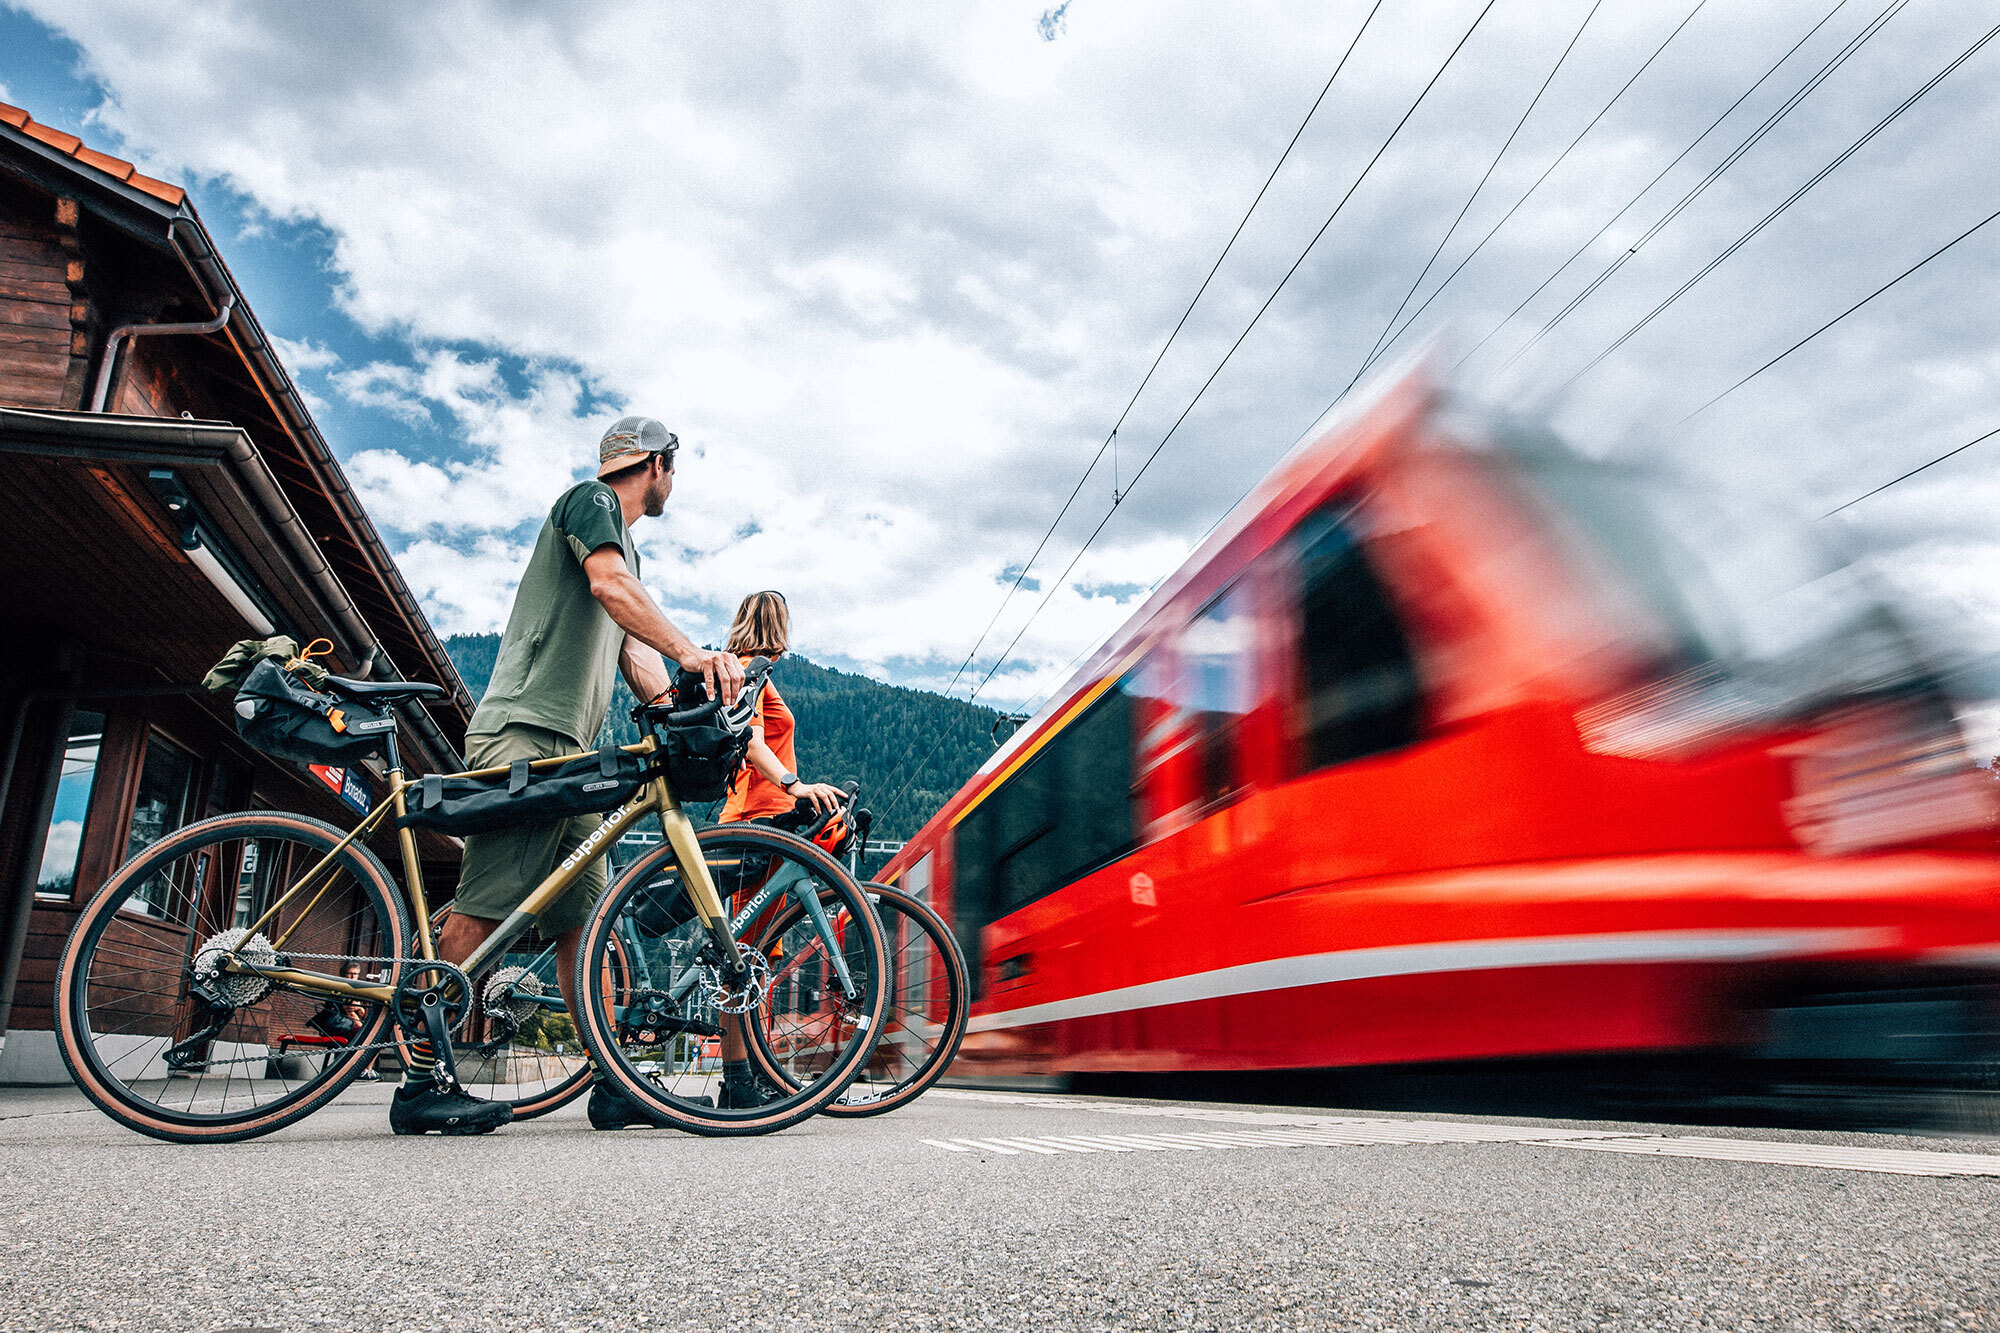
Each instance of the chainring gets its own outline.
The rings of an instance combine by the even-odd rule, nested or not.
[[[253,967],[270,968],[278,965],[278,956],[272,943],[261,932],[253,935],[245,928],[232,928],[213,935],[196,950],[191,967],[194,979],[235,1008],[247,1007],[262,999],[273,988],[271,980],[249,973],[230,973],[223,970],[226,962],[233,956],[239,962]]]

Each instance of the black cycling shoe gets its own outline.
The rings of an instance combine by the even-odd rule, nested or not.
[[[455,1087],[447,1087],[428,1080],[422,1087],[413,1088],[407,1083],[398,1088],[391,1105],[390,1121],[393,1134],[404,1135],[437,1132],[446,1135],[475,1135],[488,1133],[512,1121],[513,1111],[508,1104],[474,1098]]]
[[[617,1130],[635,1126],[647,1128],[672,1128],[674,1122],[658,1112],[634,1100],[620,1087],[607,1078],[599,1077],[593,1084],[587,1108],[588,1118],[593,1128],[599,1130]]]
[[[753,1109],[776,1100],[780,1097],[779,1091],[761,1077],[754,1075],[744,1082],[723,1081],[717,1103],[719,1109]]]

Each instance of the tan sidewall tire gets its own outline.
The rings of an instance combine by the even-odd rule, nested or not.
[[[856,1105],[831,1103],[821,1113],[838,1118],[863,1118],[889,1113],[919,1098],[947,1072],[965,1035],[969,1021],[969,991],[966,964],[947,923],[927,904],[895,887],[871,881],[862,883],[863,889],[914,920],[925,920],[940,933],[925,932],[935,941],[942,940],[941,952],[953,998],[945,1032],[935,1060],[918,1078],[882,1099]]]
[[[588,1050],[601,1068],[638,1104],[654,1108],[688,1133],[719,1137],[772,1133],[809,1120],[844,1089],[871,1056],[882,1010],[887,1001],[887,946],[880,923],[863,892],[842,867],[814,845],[778,830],[755,824],[735,823],[701,830],[697,838],[704,844],[725,840],[762,842],[814,865],[826,879],[851,885],[870,936],[875,975],[881,984],[871,1012],[871,1040],[852,1043],[844,1059],[847,1067],[826,1080],[807,1098],[772,1115],[712,1120],[690,1114],[682,1105],[662,1098],[642,1079],[629,1074],[615,1050],[615,1028],[608,1023],[596,988],[587,991],[585,1020],[578,1028]],[[665,843],[627,868],[593,908],[579,942],[577,964],[579,976],[594,975],[593,942],[608,930],[627,885],[675,859],[671,844]]]
[[[84,1048],[76,1002],[84,948],[98,925],[115,913],[129,883],[150,873],[158,863],[230,826],[242,830],[236,836],[264,833],[290,836],[329,851],[347,835],[333,826],[303,815],[262,811],[218,816],[192,824],[161,840],[107,881],[78,917],[62,952],[55,988],[55,1024],[61,1055],[79,1089],[107,1115],[139,1133],[173,1142],[233,1142],[268,1134],[318,1110],[347,1087],[360,1072],[361,1060],[349,1059],[347,1069],[297,1101],[286,1099],[264,1114],[244,1120],[202,1126],[163,1117],[99,1072],[93,1054]],[[376,890],[386,929],[395,936],[389,956],[406,957],[410,950],[410,928],[397,884],[371,850],[355,842],[343,854],[359,882]],[[374,1044],[389,1019],[384,1006],[359,1044]]]

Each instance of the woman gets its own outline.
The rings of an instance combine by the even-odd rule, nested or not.
[[[844,792],[828,784],[802,782],[796,772],[794,716],[773,683],[768,681],[761,694],[746,763],[732,785],[719,821],[766,820],[793,812],[799,799],[808,801],[817,812],[833,809],[846,797]],[[784,597],[774,590],[752,593],[741,602],[728,636],[727,649],[745,661],[760,655],[775,662],[788,648],[789,613]]]
[[[774,684],[767,681],[759,700],[745,767],[736,774],[720,817],[720,822],[765,821],[791,813],[801,799],[818,811],[834,809],[846,794],[830,784],[802,782],[796,771],[795,718]],[[727,640],[727,649],[746,661],[759,655],[775,662],[788,648],[789,612],[784,597],[774,590],[750,594],[739,606]],[[744,1108],[763,1104],[777,1095],[751,1068],[740,1018],[724,1015],[722,1040],[723,1076],[720,1106]]]

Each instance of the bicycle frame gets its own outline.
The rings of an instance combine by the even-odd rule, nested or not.
[[[727,913],[699,847],[695,830],[661,773],[645,784],[633,798],[610,813],[526,898],[458,968],[467,976],[475,976],[500,956],[598,860],[607,855],[620,830],[649,814],[658,814],[666,838],[684,871],[684,886],[710,941],[733,976],[745,970]],[[375,831],[391,814],[399,819],[407,813],[407,782],[393,735],[386,739],[389,792],[339,843],[280,894],[248,928],[221,967],[224,972],[256,975],[304,992],[333,998],[392,1003],[396,987],[288,967],[260,967],[243,959],[237,950],[277,917],[284,905],[317,886],[317,891],[289,928],[270,944],[277,950],[335,881],[331,871],[346,848]],[[406,897],[410,906],[417,948],[412,960],[435,961],[424,882],[412,829],[398,828]],[[660,750],[657,738],[650,734],[622,750],[648,759]],[[589,752],[578,752],[530,762],[531,771],[557,767]],[[505,765],[447,775],[468,778],[493,778],[509,772]]]

